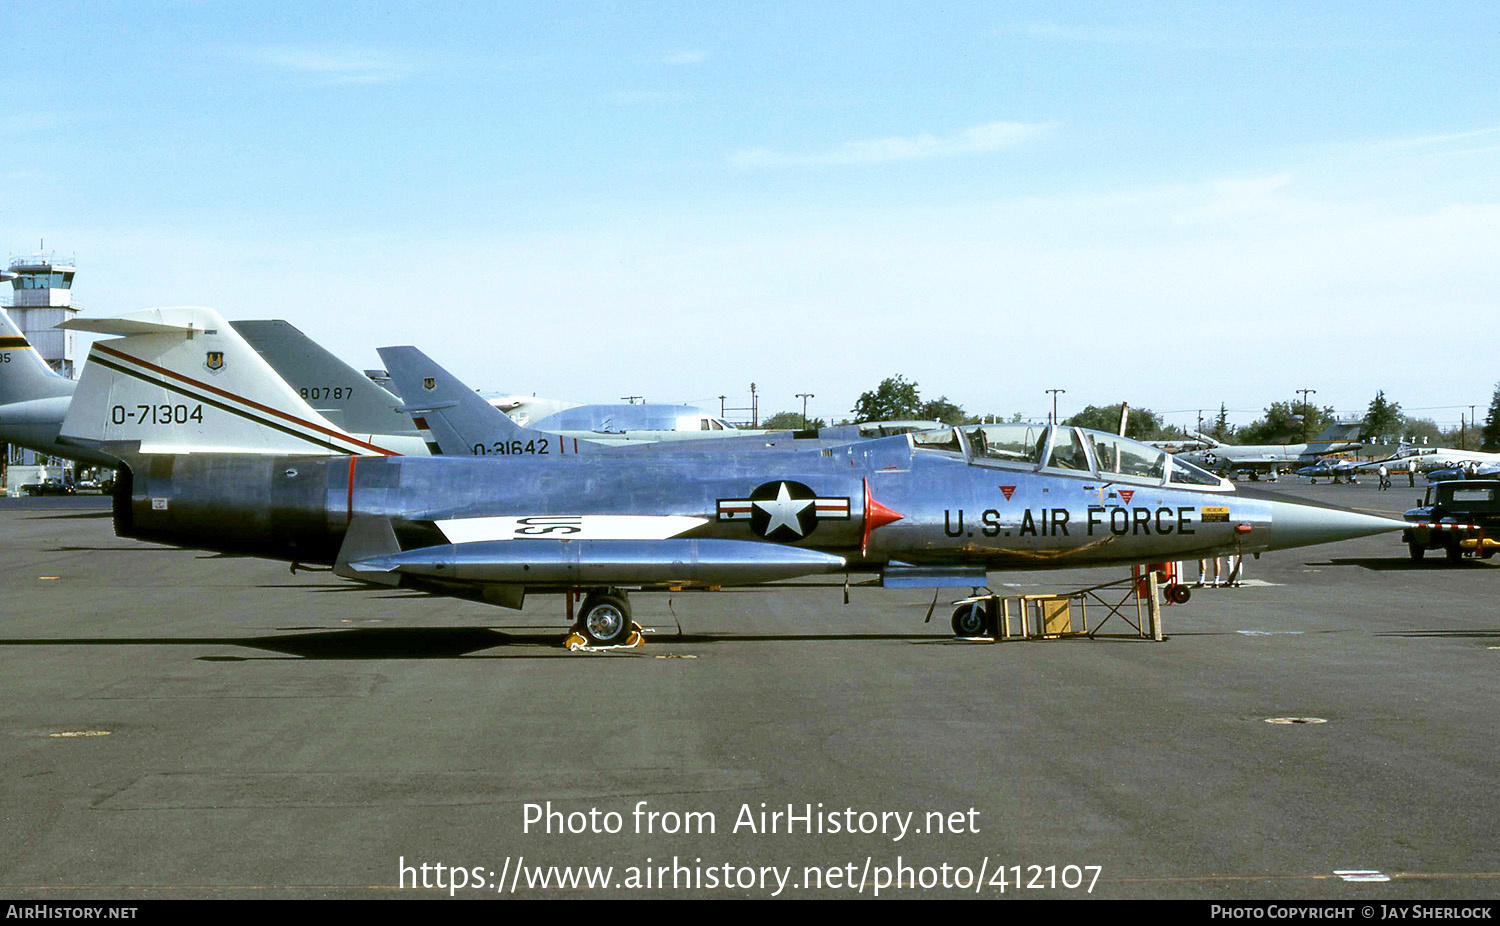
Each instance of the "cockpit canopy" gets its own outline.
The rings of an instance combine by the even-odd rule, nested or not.
[[[1121,482],[1132,482],[1149,485],[1176,485],[1198,489],[1232,491],[1232,483],[1147,444],[1105,432],[1064,426],[1000,423],[921,432],[911,435],[916,449],[960,454],[973,465],[1079,473]]]

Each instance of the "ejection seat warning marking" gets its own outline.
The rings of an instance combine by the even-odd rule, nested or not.
[[[1204,523],[1227,523],[1229,520],[1229,508],[1226,506],[1205,506],[1201,508],[1201,521]]]
[[[151,498],[151,504],[152,510],[168,510],[168,498]]]

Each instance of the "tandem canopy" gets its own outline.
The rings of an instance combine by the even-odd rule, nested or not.
[[[970,464],[1033,471],[1069,472],[1117,481],[1149,485],[1175,485],[1205,491],[1233,491],[1232,483],[1150,445],[1121,436],[1083,428],[1019,423],[999,423],[920,432],[911,435],[916,450],[962,455]]]

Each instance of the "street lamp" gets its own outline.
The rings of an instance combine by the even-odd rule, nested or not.
[[[1057,424],[1057,394],[1066,392],[1066,389],[1057,388],[1055,389],[1048,389],[1043,391],[1052,395],[1052,412],[1048,423]]]
[[[1308,438],[1308,427],[1311,417],[1311,408],[1307,398],[1308,394],[1316,394],[1316,389],[1303,388],[1295,391],[1302,395],[1303,415],[1303,442],[1306,442]]]
[[[808,399],[815,397],[815,394],[807,393],[800,393],[795,396],[801,398],[803,403],[802,414],[802,421],[804,430],[808,429],[807,406]]]

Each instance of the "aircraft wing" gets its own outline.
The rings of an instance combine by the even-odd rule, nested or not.
[[[844,557],[810,549],[760,541],[675,537],[640,539],[647,526],[636,522],[627,528],[628,539],[573,539],[576,535],[562,531],[541,536],[512,534],[506,539],[482,539],[400,550],[388,519],[361,515],[353,520],[334,570],[343,577],[390,585],[400,584],[403,577],[452,583],[515,586],[523,595],[526,588],[565,588],[627,584],[633,586],[673,586],[746,585],[840,571],[847,565]],[[560,522],[567,519],[548,516],[526,519],[497,519],[508,521]],[[455,537],[451,525],[442,528],[446,536]],[[678,531],[684,525],[672,523],[665,528]],[[530,524],[530,530],[546,529],[546,525]],[[649,517],[634,517],[633,522],[651,521]]]

